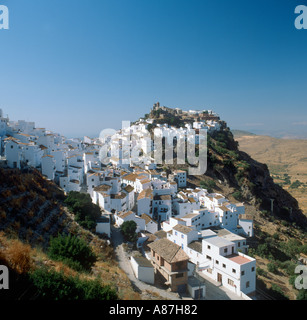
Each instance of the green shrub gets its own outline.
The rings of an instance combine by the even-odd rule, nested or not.
[[[281,300],[288,300],[288,298],[284,293],[281,287],[280,287],[274,283],[273,282],[271,290],[272,290],[273,295],[278,299]]]
[[[108,286],[102,286],[98,280],[82,280],[77,277],[66,276],[61,272],[49,271],[45,268],[39,268],[30,274],[30,278],[38,293],[38,299],[47,300],[115,300],[118,298],[115,290]]]
[[[206,189],[207,189],[208,192],[211,193],[213,192],[213,188],[216,188],[216,183],[212,180],[206,179],[208,180],[202,180],[200,183],[200,187]]]
[[[278,269],[275,263],[268,263],[267,266],[269,272],[276,274],[278,273]]]
[[[298,300],[307,300],[307,290],[305,289],[301,289],[298,294],[296,298]]]
[[[298,180],[297,180],[291,184],[289,188],[294,189],[299,187],[304,184],[302,183]]]
[[[266,276],[267,276],[267,272],[263,269],[259,267],[256,269],[256,271],[257,275]]]
[[[101,215],[101,211],[99,206],[93,203],[89,194],[82,193],[74,191],[68,193],[68,195],[64,202],[65,202],[70,210],[75,215],[75,219],[81,226],[90,230],[94,229],[96,225],[96,221]]]
[[[85,270],[89,271],[96,260],[96,256],[84,240],[75,236],[62,234],[55,238],[51,237],[49,246],[48,253],[51,258],[55,260],[61,261],[65,263],[78,271]]]
[[[243,199],[242,193],[240,191],[236,191],[232,194],[234,198],[238,201],[242,201]]]

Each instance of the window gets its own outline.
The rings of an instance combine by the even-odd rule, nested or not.
[[[226,268],[226,265],[224,264],[221,265],[223,266],[221,267]]]
[[[175,277],[177,278],[181,278],[185,275],[182,273],[178,273],[178,275],[177,273]]]
[[[210,260],[212,259],[210,256],[206,255],[206,258]]]
[[[231,270],[233,271],[231,272],[236,273],[236,270],[234,269]]]
[[[211,249],[211,246],[209,245],[206,246],[208,247],[206,248]]]
[[[240,242],[238,242],[238,247],[240,247]]]
[[[245,271],[242,271],[241,274],[243,277],[245,275]]]
[[[219,264],[219,262],[220,261],[216,260],[216,264]]]
[[[175,235],[177,236],[177,231],[175,231]]]
[[[226,247],[224,250],[224,253],[228,253],[226,252],[228,251]]]
[[[251,270],[253,273],[255,271],[255,267],[252,267]]]
[[[181,235],[182,240],[184,237],[184,235]]]
[[[250,286],[250,282],[248,280],[246,283],[246,288],[249,288]]]
[[[228,279],[228,284],[232,286],[234,286],[234,281],[230,279]]]

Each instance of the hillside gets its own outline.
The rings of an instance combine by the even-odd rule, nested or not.
[[[0,168],[0,263],[9,267],[10,283],[12,290],[1,290],[1,299],[18,300],[33,300],[43,298],[38,294],[38,290],[30,279],[33,274],[39,275],[38,279],[43,275],[46,268],[50,276],[58,277],[57,283],[58,287],[64,286],[63,279],[59,278],[62,274],[70,280],[74,279],[76,285],[94,286],[98,284],[102,289],[107,285],[114,289],[119,299],[140,299],[140,295],[134,291],[130,282],[126,275],[118,266],[114,256],[113,249],[108,243],[91,232],[81,227],[74,219],[73,214],[68,211],[63,202],[65,198],[64,193],[52,182],[46,179],[36,170],[29,169],[23,172],[17,169]],[[89,272],[76,271],[64,262],[52,260],[48,254],[50,239],[60,234],[69,234],[84,240],[95,253],[97,260]],[[69,299],[72,297],[65,297],[62,299]],[[83,280],[92,282],[82,282]]]
[[[251,157],[250,155],[238,148],[238,144],[233,135],[226,122],[219,120],[221,125],[221,130],[216,131],[208,136],[208,148],[207,157],[208,163],[207,170],[204,176],[189,177],[191,186],[196,185],[203,180],[209,179],[213,179],[220,188],[225,187],[233,190],[238,201],[243,201],[259,210],[271,210],[271,199],[274,199],[274,214],[281,219],[291,222],[295,222],[303,228],[307,227],[307,219],[304,215],[299,207],[296,199],[279,185],[274,183],[267,165],[259,162]],[[178,114],[174,115],[167,108],[158,112],[151,110],[149,117],[155,120],[150,129],[153,130],[156,124],[164,122],[179,127],[186,122],[186,118]],[[199,116],[189,116],[188,123],[199,120]],[[176,166],[186,169],[187,165],[183,166]]]
[[[207,188],[209,192],[220,192],[232,202],[244,202],[246,213],[252,215],[254,220],[255,236],[247,240],[250,249],[248,254],[255,257],[257,261],[257,288],[261,289],[275,299],[289,299],[294,300],[301,294],[293,287],[294,271],[300,252],[307,253],[306,223],[307,219],[300,208],[296,199],[286,190],[281,186],[275,183],[267,165],[252,157],[241,149],[225,121],[221,121],[221,130],[208,135],[208,150],[207,154],[208,166],[206,173],[201,176],[188,176],[188,186],[193,188],[199,186]],[[169,124],[181,126],[183,119],[178,115],[169,114],[167,109],[159,114],[151,112],[148,117],[154,119],[151,129],[157,124],[167,118]],[[162,165],[170,170],[179,168],[186,170],[188,165],[178,165]],[[274,199],[273,213],[271,211],[271,199]],[[199,121],[197,117],[188,121]],[[247,136],[252,139],[254,135]],[[163,119],[159,115],[163,113]]]
[[[307,187],[307,140],[279,139],[267,136],[261,136],[255,135],[251,136],[243,135],[237,135],[235,132],[235,138],[239,143],[239,148],[261,163],[265,163],[267,164],[274,182],[280,185],[292,195],[298,202],[300,207],[305,215],[307,215],[307,199],[306,195]]]

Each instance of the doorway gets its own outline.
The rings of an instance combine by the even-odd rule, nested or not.
[[[222,283],[222,275],[219,273],[217,273],[217,281],[221,283]]]

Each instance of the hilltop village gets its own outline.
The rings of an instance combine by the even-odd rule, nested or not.
[[[245,213],[244,203],[232,203],[221,194],[208,192],[205,188],[189,188],[187,182],[187,170],[178,169],[167,173],[162,165],[157,165],[151,155],[155,148],[148,129],[154,127],[163,135],[170,133],[178,137],[186,137],[190,131],[196,132],[195,144],[199,144],[198,135],[199,129],[205,129],[209,133],[221,129],[219,116],[210,110],[197,111],[165,108],[158,103],[153,106],[152,113],[161,113],[165,110],[191,120],[183,126],[172,125],[162,119],[157,123],[149,116],[126,126],[110,135],[101,134],[99,138],[68,139],[61,135],[42,128],[36,128],[34,122],[12,121],[0,111],[0,151],[1,159],[8,167],[22,169],[28,166],[36,168],[48,179],[53,181],[67,193],[74,191],[88,193],[94,203],[101,207],[102,217],[97,221],[96,232],[111,237],[111,223],[118,227],[127,221],[133,220],[136,224],[138,237],[137,246],[144,256],[131,257],[131,264],[138,279],[150,284],[154,284],[154,275],[158,273],[173,292],[188,292],[194,298],[206,296],[206,288],[196,280],[196,276],[203,275],[222,285],[241,297],[251,296],[256,291],[256,260],[246,254],[248,247],[246,239],[253,236],[253,219]],[[136,157],[126,160],[122,141],[132,150],[138,150]]]

